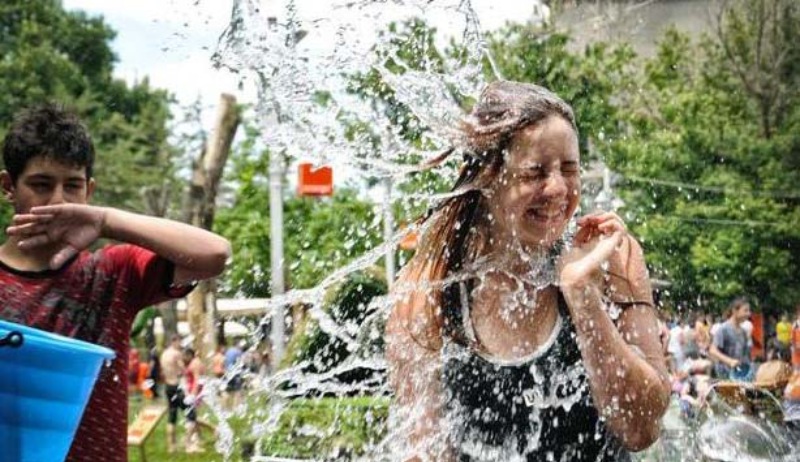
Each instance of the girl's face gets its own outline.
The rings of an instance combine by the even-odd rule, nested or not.
[[[511,140],[504,168],[494,185],[489,201],[491,233],[493,239],[502,243],[518,242],[527,248],[549,249],[562,234],[578,205],[580,197],[580,175],[578,141],[576,133],[569,122],[558,116],[550,116],[540,122],[520,130]]]

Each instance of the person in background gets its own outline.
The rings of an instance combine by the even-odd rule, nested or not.
[[[782,313],[775,327],[775,331],[776,347],[782,350],[784,350],[788,357],[790,353],[790,349],[792,337],[792,324],[787,313]]]
[[[712,341],[710,330],[710,326],[707,322],[707,316],[704,314],[698,314],[694,324],[694,333],[695,341],[698,347],[701,356],[707,356],[710,345]]]
[[[132,396],[137,399],[139,398],[138,392],[140,391],[137,385],[140,367],[139,351],[135,348],[131,348],[129,352],[128,369],[128,382],[129,396]]]
[[[800,302],[795,306],[795,320],[792,326],[790,345],[791,355],[792,375],[784,391],[784,399],[783,403],[785,420],[792,427],[796,434],[800,435]]]
[[[238,365],[241,358],[247,345],[246,341],[242,340],[232,345],[226,350],[224,363],[225,373],[228,377],[228,381],[226,384],[226,398],[223,404],[228,409],[238,407],[241,401],[242,390],[244,385],[244,365]]]
[[[202,390],[202,385],[201,378],[204,373],[204,366],[193,349],[186,347],[183,352],[183,363],[186,364],[183,375],[183,403],[186,414],[186,424],[185,447],[187,453],[200,453],[204,451],[200,442],[199,431],[197,420],[197,409],[201,403],[200,397]]]
[[[676,371],[680,370],[684,360],[683,346],[685,342],[685,335],[688,329],[690,329],[684,316],[676,316],[676,320],[673,326],[670,330],[669,337],[668,349],[670,361],[670,368],[672,371]]]
[[[715,371],[718,378],[742,377],[750,366],[750,354],[751,342],[742,324],[751,317],[750,304],[746,298],[740,296],[729,305],[729,318],[717,331],[710,348],[709,353],[711,357],[715,362]]]
[[[149,386],[155,399],[159,399],[161,395],[160,391],[161,377],[160,355],[157,346],[153,346],[149,352],[149,366],[150,364]]]
[[[184,368],[182,348],[181,347],[181,337],[176,334],[171,337],[168,347],[162,352],[160,360],[162,371],[163,380],[165,387],[165,396],[168,404],[167,439],[167,449],[169,453],[175,452],[176,442],[176,426],[178,418],[178,413],[184,408],[183,403],[183,397],[179,387]]]
[[[220,379],[224,376],[225,372],[225,342],[223,341],[218,344],[215,352],[211,360],[211,369],[212,373],[215,378]]]

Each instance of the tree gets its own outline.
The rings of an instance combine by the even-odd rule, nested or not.
[[[213,225],[216,208],[217,195],[225,166],[229,157],[232,143],[241,120],[241,110],[237,105],[235,97],[229,94],[222,94],[213,133],[201,154],[195,163],[191,182],[188,191],[184,214],[187,222],[195,226],[210,230]],[[194,339],[193,344],[200,358],[206,358],[206,352],[215,350],[217,346],[217,339],[215,335],[205,336],[207,331],[213,331],[217,324],[215,289],[215,283],[211,280],[199,281],[196,288],[187,297],[187,316]]]
[[[696,44],[674,30],[666,33],[656,57],[646,63],[641,76],[642,85],[625,114],[630,136],[618,139],[608,152],[607,161],[626,178],[622,191],[634,231],[643,239],[654,272],[673,282],[670,296],[677,305],[721,309],[736,295],[754,296],[757,305],[770,311],[791,308],[800,297],[799,273],[800,243],[799,173],[800,121],[798,82],[800,74],[797,57],[800,50],[800,10],[794,1],[731,2],[721,11],[715,34]]]
[[[553,29],[548,25],[541,27],[528,24],[510,24],[489,38],[489,48],[501,75],[506,79],[537,84],[545,87],[556,93],[572,106],[580,129],[579,140],[584,162],[593,158],[597,152],[603,152],[608,143],[624,135],[623,126],[620,122],[620,100],[633,83],[630,66],[635,56],[630,46],[611,47],[604,43],[593,43],[580,54],[568,51],[569,36]],[[487,74],[493,71],[487,66]]]
[[[372,204],[359,198],[355,189],[339,188],[331,198],[286,197],[284,203],[285,251],[288,285],[292,288],[310,288],[319,283],[325,276],[373,248],[380,242],[377,225],[379,221]],[[236,185],[231,205],[218,210],[214,229],[234,243],[232,260],[224,279],[223,293],[265,298],[270,295],[269,282],[270,278],[269,193],[267,173],[268,153],[257,151],[255,140],[258,133],[252,126],[245,125],[246,138],[233,155],[227,184]]]
[[[98,166],[95,175],[100,185],[94,200],[102,204],[145,211],[142,188],[173,176],[173,160],[178,153],[167,143],[170,95],[162,90],[153,89],[146,78],[131,85],[111,76],[116,58],[109,45],[116,33],[100,18],[88,17],[85,13],[65,10],[59,0],[7,0],[0,5],[0,96],[0,137],[4,134],[14,114],[24,107],[40,102],[54,100],[75,108],[88,127],[94,139]],[[6,204],[0,215],[1,224],[6,224],[11,212]]]

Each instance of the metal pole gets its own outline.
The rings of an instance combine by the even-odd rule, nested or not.
[[[610,178],[611,172],[609,168],[604,166],[602,174],[602,188],[594,200],[596,209],[603,211],[611,211],[612,199],[611,181]]]
[[[271,255],[271,296],[276,297],[284,294],[284,283],[283,262],[284,258],[283,241],[283,205],[282,186],[283,166],[284,160],[282,151],[276,150],[270,152],[269,173],[270,207],[270,233]],[[272,355],[271,355],[273,370],[277,370],[284,353],[285,321],[285,310],[284,306],[273,305],[271,333]]]
[[[385,188],[385,197],[383,210],[384,234],[384,242],[390,243],[393,238],[394,230],[394,223],[392,209],[392,180],[389,176],[384,182]],[[394,245],[389,245],[386,252],[385,259],[387,286],[391,290],[395,276],[395,249]]]

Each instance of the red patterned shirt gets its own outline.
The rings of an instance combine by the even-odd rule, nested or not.
[[[128,396],[127,379],[130,331],[133,318],[140,309],[167,299],[184,296],[192,287],[171,291],[174,267],[172,263],[143,248],[131,245],[109,245],[93,253],[82,252],[59,269],[34,272],[16,270],[0,262],[0,319],[26,325],[108,347],[117,354],[111,366],[103,366],[67,458],[71,462],[127,462],[127,422]]]

